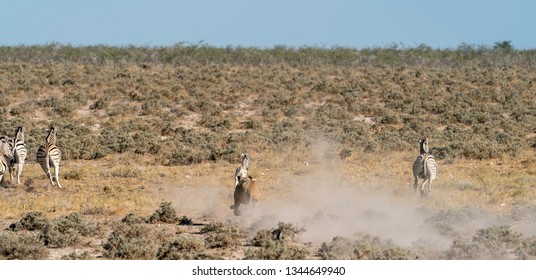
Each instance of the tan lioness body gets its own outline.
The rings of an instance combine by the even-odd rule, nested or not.
[[[238,183],[235,188],[234,195],[234,205],[231,205],[230,209],[234,209],[234,214],[238,217],[241,213],[240,209],[239,211],[240,204],[246,204],[244,205],[254,204],[260,200],[261,192],[257,186],[256,181],[250,176],[246,177],[238,177]]]

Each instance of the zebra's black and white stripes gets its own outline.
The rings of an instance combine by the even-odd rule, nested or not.
[[[9,163],[12,159],[12,150],[11,141],[9,141],[6,137],[2,136],[1,138],[0,136],[0,183],[1,183],[4,177],[5,173],[8,169],[9,167]]]
[[[247,178],[248,171],[249,165],[249,156],[247,153],[243,153],[242,155],[241,153],[242,164],[238,167],[236,168],[235,173],[235,187],[237,186],[239,182],[239,178]]]
[[[413,164],[414,186],[414,192],[416,192],[418,187],[418,178],[424,179],[421,188],[421,194],[424,194],[426,183],[428,183],[428,191],[431,192],[432,188],[432,181],[437,177],[438,171],[438,166],[433,156],[429,152],[428,139],[427,138],[420,140],[420,153],[419,155]]]
[[[61,153],[60,149],[56,145],[56,132],[55,128],[51,128],[46,131],[48,131],[48,135],[46,138],[46,144],[39,147],[37,151],[37,160],[48,177],[52,186],[54,186],[54,182],[50,170],[51,165],[54,169],[54,178],[59,188],[63,188],[62,187],[59,181],[59,170],[61,157]]]
[[[15,136],[13,142],[13,153],[12,158],[9,165],[10,175],[10,179],[13,180],[13,175],[15,167],[15,164],[17,164],[17,183],[20,184],[20,177],[27,154],[27,149],[24,143],[24,127],[18,127],[16,131]]]

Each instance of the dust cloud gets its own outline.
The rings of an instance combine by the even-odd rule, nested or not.
[[[426,209],[419,194],[414,194],[412,189],[408,189],[407,194],[394,193],[392,183],[372,182],[370,187],[365,188],[353,185],[347,180],[336,175],[337,161],[324,159],[328,145],[315,148],[318,162],[325,162],[325,166],[321,166],[313,172],[297,175],[288,174],[279,181],[285,182],[276,198],[270,197],[253,207],[249,206],[243,207],[243,216],[235,217],[229,207],[232,201],[232,190],[227,186],[199,186],[179,187],[172,195],[181,213],[197,216],[206,221],[216,220],[238,224],[251,230],[253,234],[262,229],[276,228],[279,222],[291,223],[306,230],[301,237],[302,241],[318,245],[330,241],[336,236],[351,237],[357,233],[368,234],[391,240],[397,245],[411,247],[418,243],[433,245],[439,250],[447,250],[456,237],[472,238],[476,230],[495,225],[510,225],[527,236],[536,235],[536,225],[534,221],[534,209],[523,209],[502,215],[487,212],[476,207],[466,207],[459,209]],[[270,188],[270,182],[259,180],[260,188],[266,193],[270,192],[264,188]],[[441,191],[437,189],[432,195],[440,195]]]
[[[276,199],[267,199],[254,206],[243,206],[243,216],[235,217],[229,207],[232,201],[232,190],[222,186],[183,186],[175,189],[169,196],[180,215],[194,216],[203,221],[217,220],[239,224],[256,232],[262,229],[276,228],[279,222],[291,223],[306,230],[301,237],[302,241],[317,244],[330,241],[337,236],[351,236],[357,233],[365,233],[391,239],[397,244],[408,246],[413,242],[423,238],[447,245],[451,242],[439,234],[427,220],[431,215],[422,210],[418,199],[414,199],[413,193],[404,198],[396,197],[383,188],[373,191],[362,190],[335,176],[328,170],[311,174],[291,176],[284,179],[287,183],[284,189],[285,194]],[[260,181],[261,188],[269,182]]]
[[[408,246],[420,239],[424,238],[447,243],[449,241],[433,230],[432,226],[426,222],[429,217],[413,199],[405,200],[396,198],[386,190],[368,191],[358,189],[326,172],[321,172],[317,174],[310,174],[305,178],[292,178],[289,182],[289,194],[287,199],[269,202],[260,206],[260,210],[256,214],[261,214],[276,222],[280,221],[289,222],[306,229],[302,236],[303,241],[317,244],[328,241],[337,236],[351,236],[358,232],[374,235],[393,240],[396,244]],[[252,218],[263,219],[257,216]]]

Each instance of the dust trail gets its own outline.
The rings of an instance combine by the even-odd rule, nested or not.
[[[239,224],[250,229],[252,234],[262,229],[276,228],[279,221],[293,224],[306,229],[302,236],[302,241],[317,244],[330,241],[337,236],[350,237],[357,233],[364,233],[391,240],[397,245],[413,247],[418,243],[431,245],[441,250],[447,249],[456,237],[471,238],[477,230],[495,225],[511,225],[513,229],[520,230],[526,237],[536,234],[536,224],[533,220],[536,207],[532,208],[521,208],[513,213],[505,213],[501,216],[484,211],[475,207],[467,207],[456,209],[426,209],[419,197],[409,190],[407,195],[393,194],[391,183],[371,182],[367,188],[359,187],[336,175],[339,162],[334,159],[332,147],[325,143],[314,148],[313,159],[323,165],[311,172],[299,175],[287,175],[280,179],[285,185],[281,194],[277,194],[278,199],[268,199],[255,207],[244,207],[243,216],[235,217],[229,207],[232,200],[232,190],[227,187],[218,185],[184,187],[176,188],[171,195],[179,210],[187,215],[202,216],[209,220],[217,220]],[[259,179],[260,187],[270,189],[270,183]],[[440,193],[439,189],[433,195]]]
[[[290,180],[289,197],[283,201],[277,201],[265,204],[256,214],[261,214],[267,216],[276,223],[280,221],[290,222],[304,227],[306,231],[302,236],[302,241],[317,243],[329,241],[336,236],[351,236],[357,232],[367,233],[391,239],[401,245],[409,246],[413,242],[423,238],[441,242],[448,242],[426,222],[428,215],[419,209],[419,205],[409,201],[397,199],[385,191],[367,192],[356,188],[335,177],[327,171],[322,173],[309,175],[305,178],[294,178]],[[264,218],[257,216],[252,216],[252,220]]]
[[[411,198],[411,194],[407,197],[396,197],[388,191],[388,185],[378,186],[377,190],[369,188],[365,189],[354,186],[346,180],[336,175],[336,170],[341,167],[334,146],[329,141],[319,140],[312,147],[311,159],[319,164],[314,171],[301,176],[297,175],[286,178],[288,194],[281,200],[266,202],[250,214],[252,226],[259,228],[276,226],[278,221],[291,222],[306,229],[302,236],[302,241],[317,243],[331,241],[334,236],[351,236],[359,232],[375,235],[390,239],[399,244],[408,246],[418,240],[425,239],[442,244],[449,244],[448,240],[436,231],[428,221],[430,215],[422,211],[420,203]],[[268,221],[258,222],[263,219]]]
[[[169,188],[167,196],[164,200],[171,201],[179,214],[205,220],[218,220],[229,219],[229,212],[230,212],[227,198],[231,195],[227,188],[221,186],[209,185],[190,185],[188,186],[175,186]]]

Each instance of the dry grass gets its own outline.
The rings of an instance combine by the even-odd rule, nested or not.
[[[357,232],[371,233],[371,240],[392,240],[393,248],[408,248],[411,254],[395,255],[381,242],[383,253],[368,258],[400,257],[444,258],[455,237],[464,251],[477,230],[503,224],[524,233],[518,255],[533,259],[534,212],[536,193],[535,75],[525,58],[532,58],[532,52],[504,54],[488,50],[464,60],[455,53],[426,50],[352,52],[347,50],[323,51],[274,49],[245,60],[237,49],[228,55],[208,48],[169,60],[154,50],[124,50],[135,54],[132,60],[92,59],[100,50],[76,49],[90,53],[73,58],[61,58],[63,48],[44,54],[53,60],[46,62],[0,47],[9,57],[0,66],[0,133],[12,136],[14,127],[24,125],[29,154],[19,186],[5,179],[0,188],[0,225],[6,229],[34,211],[51,221],[78,212],[86,222],[99,227],[103,234],[83,236],[65,248],[46,248],[47,253],[27,257],[83,259],[106,257],[111,258],[243,259],[249,258],[319,258],[317,247],[339,235],[338,243],[326,244],[326,249],[358,241],[349,239]],[[256,179],[264,198],[258,208],[244,208],[245,216],[236,219],[230,209],[234,184],[233,174],[242,152],[251,154],[250,174]],[[441,168],[432,193],[423,198],[413,193],[411,167],[418,151],[416,141],[426,135]],[[58,143],[63,155],[60,176],[64,189],[52,188],[34,157],[37,147],[44,142],[45,126],[58,126]],[[304,226],[303,243],[248,251],[251,241],[257,233],[275,228],[281,222]],[[145,232],[158,240],[134,252],[106,250],[102,246],[109,238],[112,244],[132,232]],[[34,247],[41,248],[24,228],[5,236],[6,258],[20,258],[12,242],[18,233]],[[219,222],[224,230],[214,233],[202,232],[202,227]],[[141,61],[141,51],[154,54],[154,61]],[[458,216],[466,218],[466,224],[451,221]],[[120,229],[114,226],[131,213]],[[452,57],[451,63],[441,62],[440,57]],[[194,248],[204,249],[203,254],[192,254]],[[184,55],[182,48],[166,50]],[[415,232],[403,229],[415,224]],[[342,252],[351,259],[355,252]],[[327,258],[338,258],[327,251]],[[310,59],[316,53],[323,58]],[[370,63],[370,54],[378,59]],[[158,213],[163,204],[167,210]]]
[[[51,188],[37,164],[29,164],[23,173],[25,185],[16,186],[11,183],[0,190],[0,211],[1,219],[10,223],[16,222],[29,212],[38,211],[50,219],[65,216],[74,212],[83,213],[86,220],[101,224],[105,231],[131,212],[146,218],[143,223],[156,213],[162,202],[171,201],[177,217],[187,216],[191,223],[181,226],[177,218],[173,226],[182,238],[195,237],[195,231],[203,232],[196,224],[206,224],[216,221],[230,222],[235,219],[229,207],[232,203],[233,181],[232,175],[235,165],[227,163],[207,163],[185,166],[163,166],[141,165],[120,155],[89,161],[65,161],[62,167],[66,174],[77,169],[76,179],[63,179],[64,189]],[[367,153],[353,152],[351,156],[343,160],[336,158],[322,163],[321,158],[327,155],[316,150],[308,155],[287,153],[283,158],[271,153],[254,155],[249,172],[256,177],[265,197],[260,211],[274,212],[281,207],[291,207],[294,201],[310,199],[301,192],[295,193],[293,189],[297,181],[307,182],[321,174],[335,178],[333,188],[338,191],[338,185],[349,186],[356,191],[371,194],[385,195],[397,203],[405,203],[432,213],[454,209],[474,208],[508,217],[518,210],[529,206],[536,199],[534,189],[536,178],[529,159],[505,157],[501,159],[476,161],[459,159],[448,163],[440,161],[440,177],[435,181],[433,192],[423,199],[412,191],[411,162],[416,155],[411,153],[391,153],[388,160],[379,161]],[[218,234],[201,233],[210,241],[206,248],[206,255],[177,255],[173,258],[254,258],[251,250],[247,249],[247,235],[232,238],[223,231]],[[105,253],[94,241],[80,247],[90,252],[83,257],[97,258]],[[257,218],[249,213],[243,221],[237,220],[241,227],[248,226],[248,218],[275,226],[264,217]],[[216,248],[216,243],[229,238],[240,243],[228,248]],[[151,258],[161,258],[155,255],[159,246],[175,246],[154,243],[146,254],[150,254]],[[136,176],[110,176],[109,170],[119,171]],[[315,249],[308,247],[309,258],[315,258]],[[311,206],[310,217],[316,217],[315,211],[321,211]],[[267,226],[254,229],[249,235],[253,235]],[[117,221],[107,226],[109,219]],[[140,255],[135,258],[143,258],[149,255]],[[67,255],[59,253],[58,259]],[[278,216],[284,221],[284,216]]]
[[[180,193],[180,187],[214,187],[229,195],[230,206],[233,183],[232,175],[235,165],[226,163],[206,163],[188,166],[165,166],[137,165],[132,159],[130,165],[118,165],[123,156],[119,156],[90,161],[67,161],[62,166],[62,174],[72,174],[75,170],[79,175],[74,179],[61,178],[66,185],[65,189],[51,188],[39,165],[30,163],[25,166],[22,186],[10,182],[0,190],[0,215],[5,219],[16,219],[30,211],[39,211],[55,217],[73,212],[81,212],[102,209],[106,215],[123,216],[130,212],[150,214],[169,193]],[[421,203],[437,208],[458,207],[466,205],[478,205],[495,210],[508,209],[516,205],[534,201],[536,194],[533,187],[536,183],[536,174],[531,174],[534,168],[529,155],[525,158],[506,158],[480,161],[460,159],[450,163],[440,162],[440,175],[433,185],[433,193]],[[250,174],[257,179],[268,199],[276,199],[285,194],[281,191],[288,187],[292,176],[306,176],[327,168],[335,176],[348,181],[357,188],[372,189],[386,189],[404,198],[404,194],[412,191],[413,178],[411,172],[411,163],[416,154],[406,153],[389,154],[389,160],[380,161],[368,154],[356,155],[342,161],[338,160],[331,167],[303,154],[293,156],[288,153],[284,158],[270,153],[266,155],[257,154],[253,157]]]

